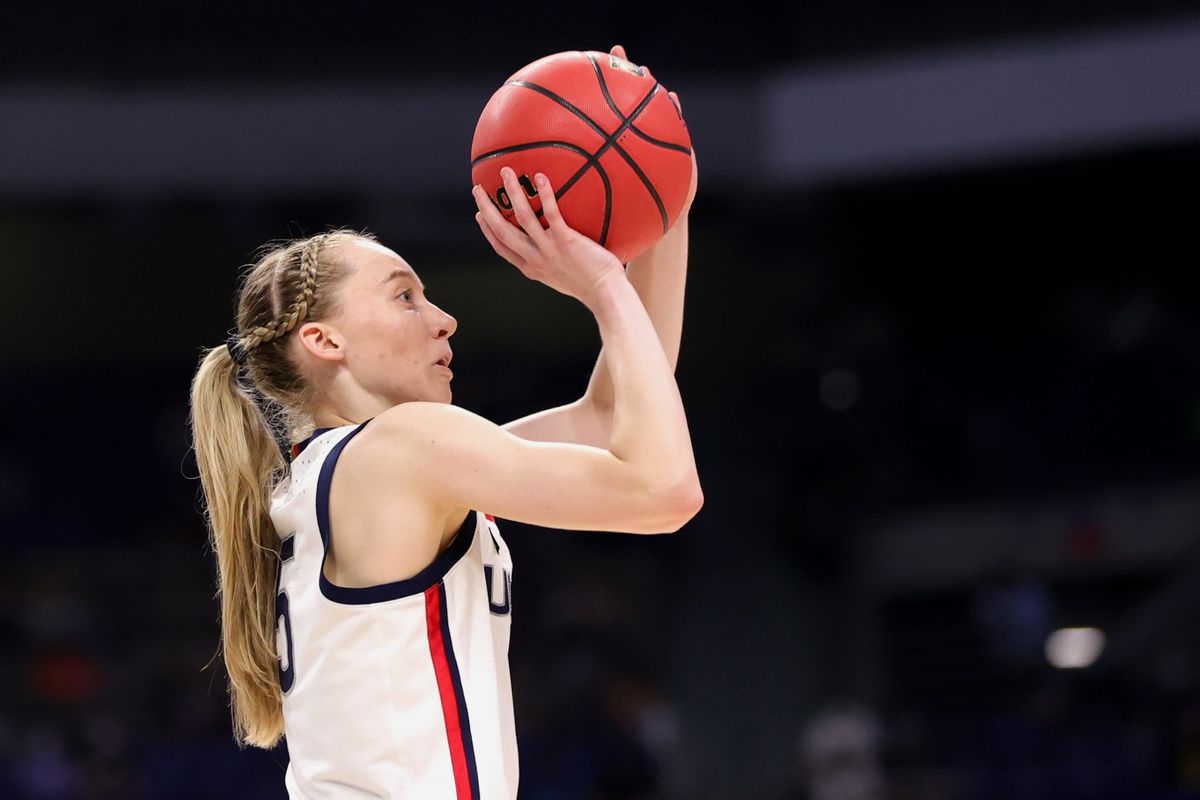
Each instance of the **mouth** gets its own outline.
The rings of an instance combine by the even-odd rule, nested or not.
[[[453,357],[452,353],[448,353],[442,357],[435,362],[435,365],[448,368]]]

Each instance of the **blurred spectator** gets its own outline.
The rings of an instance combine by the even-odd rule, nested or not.
[[[800,754],[805,776],[807,800],[883,800],[888,794],[883,770],[882,751],[884,743],[884,730],[880,717],[866,705],[851,701],[839,701],[818,712],[807,724],[799,742]]]

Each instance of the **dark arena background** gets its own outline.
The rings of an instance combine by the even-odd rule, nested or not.
[[[435,301],[457,316],[455,401],[498,422],[574,398],[583,390],[599,340],[583,307],[522,279],[490,250],[473,221],[468,151],[477,113],[506,76],[547,53],[621,45],[681,97],[701,165],[679,379],[693,431],[707,504],[677,536],[647,538],[568,533],[503,523],[515,559],[513,664],[524,800],[1159,800],[1200,797],[1200,282],[1197,254],[1200,170],[1200,15],[1184,0],[756,3],[718,6],[626,3],[540,7],[347,2],[275,5],[24,2],[5,3],[0,66],[0,378],[7,430],[0,439],[0,630],[0,799],[282,798],[286,751],[239,750],[232,740],[218,641],[214,575],[188,442],[186,391],[197,357],[230,329],[236,273],[263,241],[342,225],[373,231],[416,266]]]

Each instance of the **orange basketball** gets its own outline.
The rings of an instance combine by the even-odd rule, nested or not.
[[[565,222],[613,252],[625,264],[654,244],[678,218],[687,196],[692,174],[691,139],[679,108],[649,70],[607,53],[574,50],[544,57],[515,72],[492,96],[479,117],[472,144],[472,181],[482,186],[509,220],[516,224],[500,175],[502,165],[514,168],[535,212],[541,212],[533,177],[538,171],[548,175]]]

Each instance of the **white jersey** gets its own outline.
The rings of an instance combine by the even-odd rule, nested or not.
[[[290,759],[285,781],[291,800],[327,800],[346,798],[404,798],[408,800],[513,800],[518,788],[518,765],[508,655],[511,603],[511,558],[492,517],[471,511],[453,542],[425,569],[409,579],[363,589],[331,585],[322,572],[330,536],[329,493],[334,466],[345,444],[362,428],[360,424],[319,431],[295,454],[290,474],[274,491],[270,515],[283,542],[276,607],[286,741]]]

